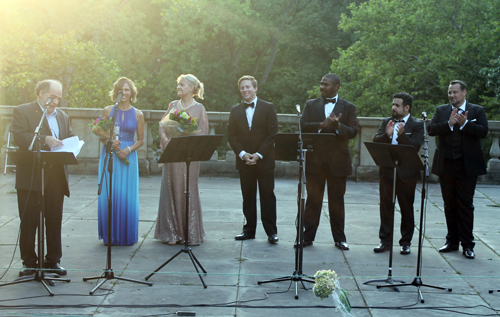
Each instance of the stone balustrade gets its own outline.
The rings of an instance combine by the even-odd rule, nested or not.
[[[69,172],[83,174],[97,174],[99,158],[102,146],[97,137],[93,135],[88,126],[91,122],[101,114],[102,109],[77,108],[59,108],[70,115],[73,131],[85,144],[78,157],[79,165],[71,166]],[[358,135],[353,144],[353,172],[352,179],[359,181],[378,181],[378,169],[363,142],[371,142],[381,122],[382,118],[358,117],[359,127]],[[161,173],[156,163],[156,158],[159,154],[155,149],[154,135],[156,135],[157,124],[163,115],[165,111],[151,110],[142,110],[145,118],[145,143],[138,151],[140,174],[144,176]],[[235,167],[235,155],[227,144],[222,144],[219,148],[219,153],[214,153],[211,160],[201,163],[201,174],[206,175],[224,177],[238,176]],[[488,174],[480,178],[478,182],[500,184],[500,149],[499,145],[500,131],[500,121],[489,121],[489,127],[493,142],[489,153],[491,158],[488,162]],[[0,132],[3,136],[2,141],[2,152],[0,158],[1,167],[4,166],[5,153],[4,145],[12,117],[13,106],[0,106]],[[207,112],[210,124],[210,134],[226,134],[229,112]],[[275,175],[279,178],[297,178],[299,166],[297,162],[286,162],[278,161],[276,165]],[[296,132],[298,125],[297,116],[293,114],[278,114],[278,120],[281,131]],[[429,165],[431,165],[436,146],[435,137],[429,137],[428,145]],[[430,181],[437,181],[437,177],[431,174]],[[422,149],[419,154],[424,154]]]

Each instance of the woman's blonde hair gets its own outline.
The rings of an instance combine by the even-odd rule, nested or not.
[[[193,96],[197,96],[198,98],[203,99],[204,91],[204,84],[197,79],[198,78],[191,74],[181,74],[177,79],[177,83],[178,83],[182,80],[184,80],[190,85],[194,87]]]
[[[115,102],[118,96],[119,91],[123,88],[123,86],[127,83],[130,87],[132,94],[130,102],[135,104],[137,93],[137,89],[134,84],[133,81],[125,77],[121,77],[113,84],[113,88],[109,93],[109,95],[112,101]]]

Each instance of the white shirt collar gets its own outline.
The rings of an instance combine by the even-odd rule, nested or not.
[[[335,103],[337,103],[339,99],[339,97],[337,93],[334,97],[330,98],[327,99],[335,99]],[[331,103],[333,103],[329,101],[330,102],[328,102],[325,104]]]
[[[405,124],[406,124],[410,116],[410,114],[409,114],[402,119],[402,121],[403,119]]]
[[[465,112],[466,108],[466,101],[465,99],[463,103],[458,109],[462,110],[462,112]],[[451,104],[452,110],[456,108],[452,105]]]
[[[256,96],[254,100],[252,102],[254,103],[254,107],[256,107],[258,97]],[[247,103],[245,100],[244,103]]]

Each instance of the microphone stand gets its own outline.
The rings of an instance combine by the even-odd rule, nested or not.
[[[417,263],[416,276],[412,282],[413,283],[409,283],[399,284],[398,287],[407,286],[413,286],[417,287],[418,293],[419,298],[421,303],[425,302],[422,295],[420,287],[428,287],[443,290],[447,290],[448,292],[452,292],[452,288],[446,288],[422,283],[421,274],[422,250],[423,241],[424,221],[424,215],[426,211],[426,206],[425,202],[426,198],[426,182],[429,178],[428,149],[427,126],[427,117],[425,112],[422,113],[423,117],[424,131],[424,176],[422,184],[421,205],[420,223],[419,224],[420,228],[419,232],[418,247]],[[377,285],[377,288],[380,288],[389,286],[391,285]]]
[[[296,229],[297,228],[295,247],[295,268],[293,274],[290,276],[281,277],[265,281],[258,281],[258,285],[266,283],[269,283],[285,281],[291,281],[295,282],[295,299],[299,299],[298,292],[298,283],[300,282],[305,290],[309,289],[305,282],[314,283],[316,281],[303,274],[303,252],[304,242],[303,233],[304,235],[303,222],[306,196],[305,183],[306,185],[305,170],[305,160],[306,158],[304,154],[307,150],[304,149],[303,144],[302,134],[300,121],[302,116],[300,110],[300,106],[296,105],[297,109],[298,127],[299,131],[298,136],[299,139],[298,144],[298,153],[297,157],[300,166],[298,190],[298,209]]]
[[[3,286],[33,281],[40,281],[44,287],[49,292],[50,296],[54,296],[54,294],[48,286],[47,283],[54,287],[55,285],[54,281],[59,281],[70,282],[71,280],[66,278],[62,278],[57,274],[44,272],[43,263],[43,259],[45,255],[45,207],[44,174],[45,164],[42,160],[41,155],[42,142],[40,132],[42,124],[48,109],[48,105],[51,101],[50,96],[46,102],[46,106],[39,123],[35,130],[33,138],[28,150],[31,152],[34,146],[36,153],[34,157],[35,160],[36,172],[40,177],[40,190],[38,193],[38,205],[40,212],[40,216],[38,230],[38,268],[35,269],[35,275],[29,275],[18,278],[12,282],[0,285]],[[24,211],[23,213],[23,219],[24,217]]]
[[[83,281],[85,281],[104,278],[88,293],[91,295],[105,283],[106,281],[114,279],[144,284],[151,286],[154,284],[150,282],[146,282],[115,276],[111,264],[112,255],[111,257],[112,245],[112,215],[113,211],[112,206],[112,197],[113,193],[112,189],[113,180],[112,176],[113,172],[113,154],[112,150],[113,140],[113,131],[118,109],[118,105],[122,97],[122,93],[120,92],[115,103],[111,126],[110,127],[110,135],[106,147],[106,155],[103,166],[101,178],[98,188],[98,195],[101,195],[103,181],[106,167],[107,164],[109,175],[108,207],[108,214],[107,233],[108,237],[107,250],[107,263],[103,273],[101,276],[83,278]]]

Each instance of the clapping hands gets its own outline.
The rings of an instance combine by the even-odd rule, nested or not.
[[[461,126],[463,126],[465,123],[467,119],[468,113],[468,111],[460,113],[461,114],[458,113],[459,109],[458,108],[454,108],[450,115],[449,122],[450,127],[451,126],[453,126],[457,123]]]

